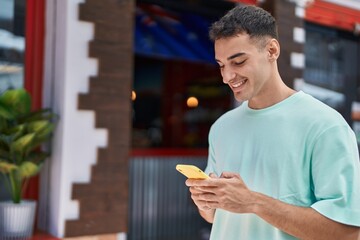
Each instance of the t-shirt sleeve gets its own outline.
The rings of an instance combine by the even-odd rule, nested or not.
[[[352,130],[347,126],[337,126],[329,129],[322,133],[316,140],[313,149],[311,171],[313,183],[313,189],[316,201],[311,207],[326,217],[338,222],[349,225],[360,226],[360,169],[359,156],[356,138]]]

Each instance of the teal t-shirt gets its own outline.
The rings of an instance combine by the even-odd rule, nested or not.
[[[209,135],[209,151],[208,164],[205,171],[209,173],[213,172],[220,176],[223,171],[239,173],[248,188],[284,202],[298,206],[311,207],[323,215],[335,221],[350,225],[360,226],[360,168],[357,142],[354,133],[340,114],[331,108],[304,92],[297,92],[288,98],[270,107],[258,110],[250,109],[247,102],[221,116],[212,126]],[[211,240],[225,239],[230,240],[282,240],[295,238],[272,226],[254,214],[238,214],[217,208],[211,233]]]

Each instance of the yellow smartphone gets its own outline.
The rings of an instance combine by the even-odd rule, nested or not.
[[[202,171],[202,170],[195,166],[193,165],[179,164],[177,165],[176,166],[176,170],[183,174],[184,175],[188,178],[193,179],[207,179],[210,177]]]

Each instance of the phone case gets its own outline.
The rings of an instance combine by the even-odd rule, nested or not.
[[[176,167],[177,170],[188,178],[193,179],[206,179],[210,177],[202,171],[202,170],[197,167],[193,165],[177,164]]]

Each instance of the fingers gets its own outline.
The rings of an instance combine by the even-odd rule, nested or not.
[[[197,187],[205,191],[209,191],[209,188],[216,188],[223,187],[224,183],[226,185],[229,180],[236,180],[236,181],[240,180],[241,183],[244,183],[242,179],[239,174],[230,172],[223,172],[220,177],[220,178],[216,176],[216,174],[211,173],[210,175],[210,179],[201,180],[195,179],[187,179],[185,183],[188,187]]]
[[[218,178],[216,174],[215,173],[211,173],[209,174],[210,178]]]
[[[215,179],[209,178],[211,179],[201,180],[191,179],[187,179],[185,183],[187,187],[216,187],[217,185]]]
[[[199,186],[195,186],[193,187],[189,187],[189,191],[193,194],[202,194],[209,193],[214,194],[215,192],[215,188],[213,187]]]
[[[236,178],[241,179],[239,174],[231,172],[223,172],[220,177],[221,178]]]
[[[188,187],[197,186],[216,186],[216,182],[211,180],[216,179],[218,179],[217,175],[214,173],[209,173],[210,179],[198,180],[200,179],[187,179],[185,183]]]
[[[191,194],[191,198],[200,210],[208,211],[207,210],[220,208],[231,211],[238,212],[243,203],[247,201],[247,197],[250,192],[247,188],[245,184],[239,174],[234,173],[230,172],[223,172],[219,178],[214,174],[209,174],[210,178],[205,180],[187,179],[186,184],[189,188]]]
[[[219,208],[219,203],[217,202],[206,202],[206,208],[210,210],[211,209],[215,209]]]
[[[191,196],[194,200],[210,201],[216,201],[216,195],[213,193],[209,192],[205,192],[192,187],[190,188]]]
[[[204,201],[200,201],[196,202],[194,200],[195,205],[197,206],[199,210],[206,211],[212,210],[213,209],[217,209],[214,207],[213,206],[217,205],[214,203],[212,203]]]
[[[188,187],[197,187],[198,189],[199,190],[211,192],[217,188],[221,188],[228,180],[229,179],[238,179],[242,181],[242,180],[239,174],[228,172],[223,172],[220,178],[216,176],[216,174],[211,173],[210,175],[210,179],[201,180],[195,179],[187,179],[185,183]]]
[[[191,197],[195,204],[200,210],[204,210],[206,211],[212,209],[216,209],[213,207],[218,205],[218,203],[216,201],[216,196],[213,194],[191,194]]]
[[[201,194],[204,192],[202,191],[197,187],[189,187],[189,192],[190,190],[191,194]]]

